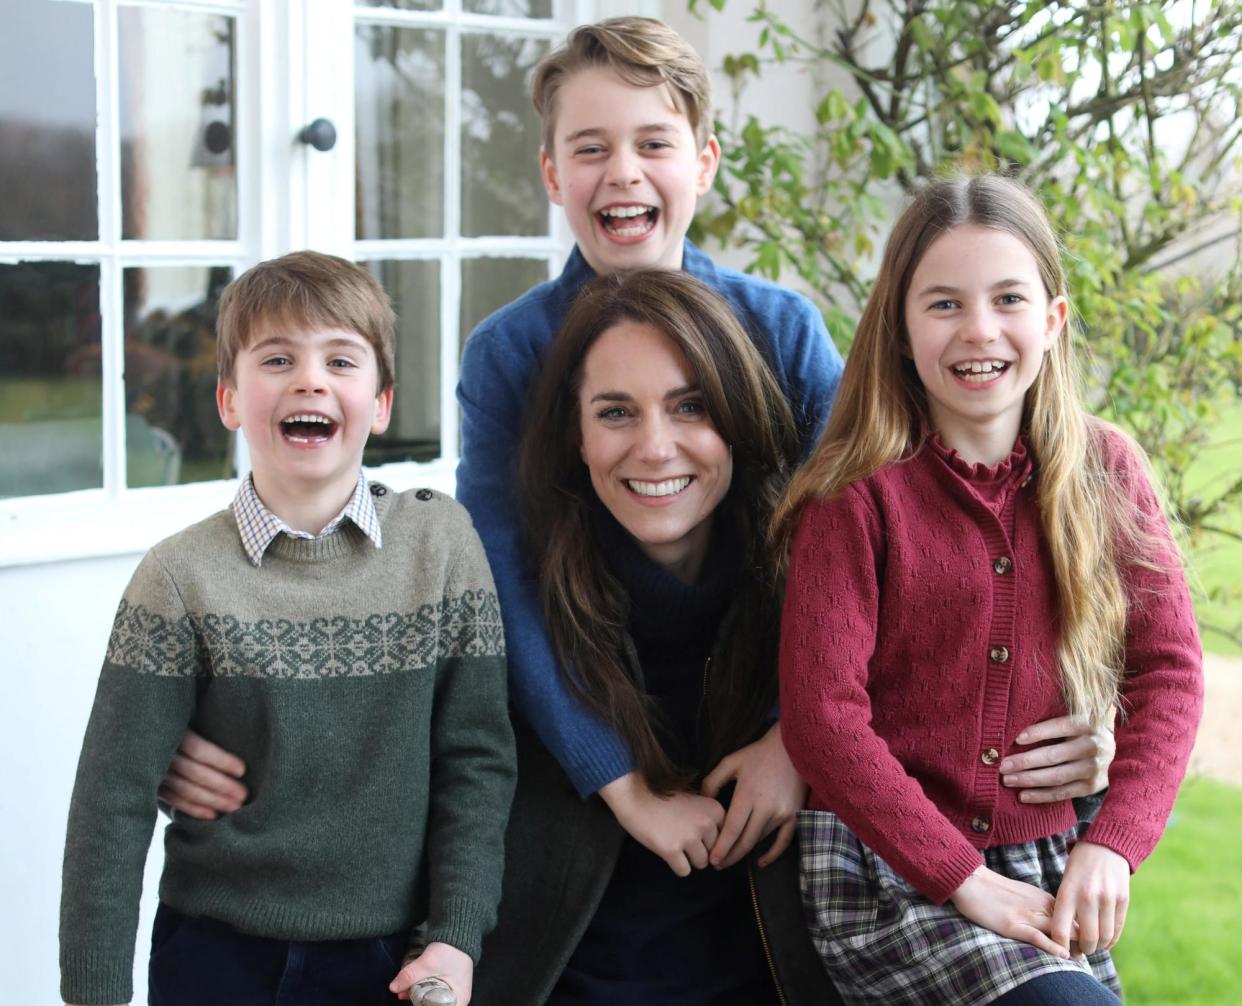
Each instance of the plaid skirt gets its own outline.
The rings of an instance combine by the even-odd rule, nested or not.
[[[802,898],[812,941],[846,1004],[908,1004],[912,1006],[985,1004],[1038,975],[1073,970],[1088,972],[1120,997],[1118,975],[1107,950],[1090,955],[1085,963],[1057,958],[1026,943],[1006,938],[966,919],[949,903],[938,907],[895,873],[888,864],[858,840],[833,813],[802,810],[798,820]],[[1056,893],[1076,831],[1072,830],[1049,838],[984,850],[985,864],[994,871]]]

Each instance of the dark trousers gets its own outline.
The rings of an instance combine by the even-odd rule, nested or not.
[[[406,932],[375,938],[328,941],[289,941],[249,935],[215,919],[186,917],[161,903],[155,919],[149,968],[149,1004],[158,1006],[388,1006],[398,1001],[386,987],[399,971],[407,940]]]
[[[1063,971],[1043,974],[1011,990],[993,1002],[991,1006],[1120,1006],[1120,1001],[1115,994],[1090,975],[1078,972]]]

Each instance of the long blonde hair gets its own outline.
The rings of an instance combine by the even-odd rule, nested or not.
[[[983,226],[1013,234],[1033,253],[1048,298],[1066,295],[1066,283],[1057,240],[1041,204],[1024,186],[997,175],[946,178],[929,184],[899,218],[887,243],[876,283],[861,318],[830,418],[815,452],[795,475],[772,521],[777,554],[787,556],[803,505],[811,499],[831,497],[849,484],[917,451],[931,430],[926,394],[909,356],[904,307],[912,276],[929,246],[948,230],[965,225]],[[1058,655],[1067,710],[1098,723],[1109,715],[1116,698],[1123,669],[1127,596],[1120,570],[1122,560],[1152,564],[1158,530],[1145,525],[1125,486],[1118,484],[1104,455],[1104,426],[1082,408],[1071,324],[1067,321],[1026,397],[1024,424],[1038,469],[1037,491],[1044,537],[1052,560],[1061,616]],[[1130,441],[1135,458],[1143,458],[1141,449]]]

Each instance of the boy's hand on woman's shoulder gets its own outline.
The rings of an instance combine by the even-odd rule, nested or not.
[[[422,979],[434,977],[442,979],[452,990],[456,997],[456,1006],[468,1006],[472,994],[473,961],[466,953],[446,943],[430,942],[418,957],[408,962],[398,973],[388,988],[402,1000],[411,1001],[411,990],[414,984]],[[437,1003],[441,1000],[432,999],[429,1003]],[[420,1006],[417,999],[414,1006]]]

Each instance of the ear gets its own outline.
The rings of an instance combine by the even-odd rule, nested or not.
[[[697,156],[696,195],[701,196],[706,194],[711,188],[719,166],[721,154],[720,146],[716,136],[712,133]]]
[[[559,176],[554,160],[545,148],[541,147],[540,154],[540,174],[549,200],[556,205],[564,205]]]
[[[216,398],[219,415],[222,423],[229,431],[237,431],[241,425],[240,417],[236,405],[237,392],[235,386],[223,381],[217,381]]]
[[[1059,338],[1065,327],[1068,315],[1068,302],[1065,296],[1057,296],[1050,301],[1048,306],[1044,344],[1045,351],[1050,350]]]
[[[378,393],[376,400],[376,408],[371,430],[371,435],[381,435],[388,429],[391,417],[391,409],[394,390],[391,386]]]

